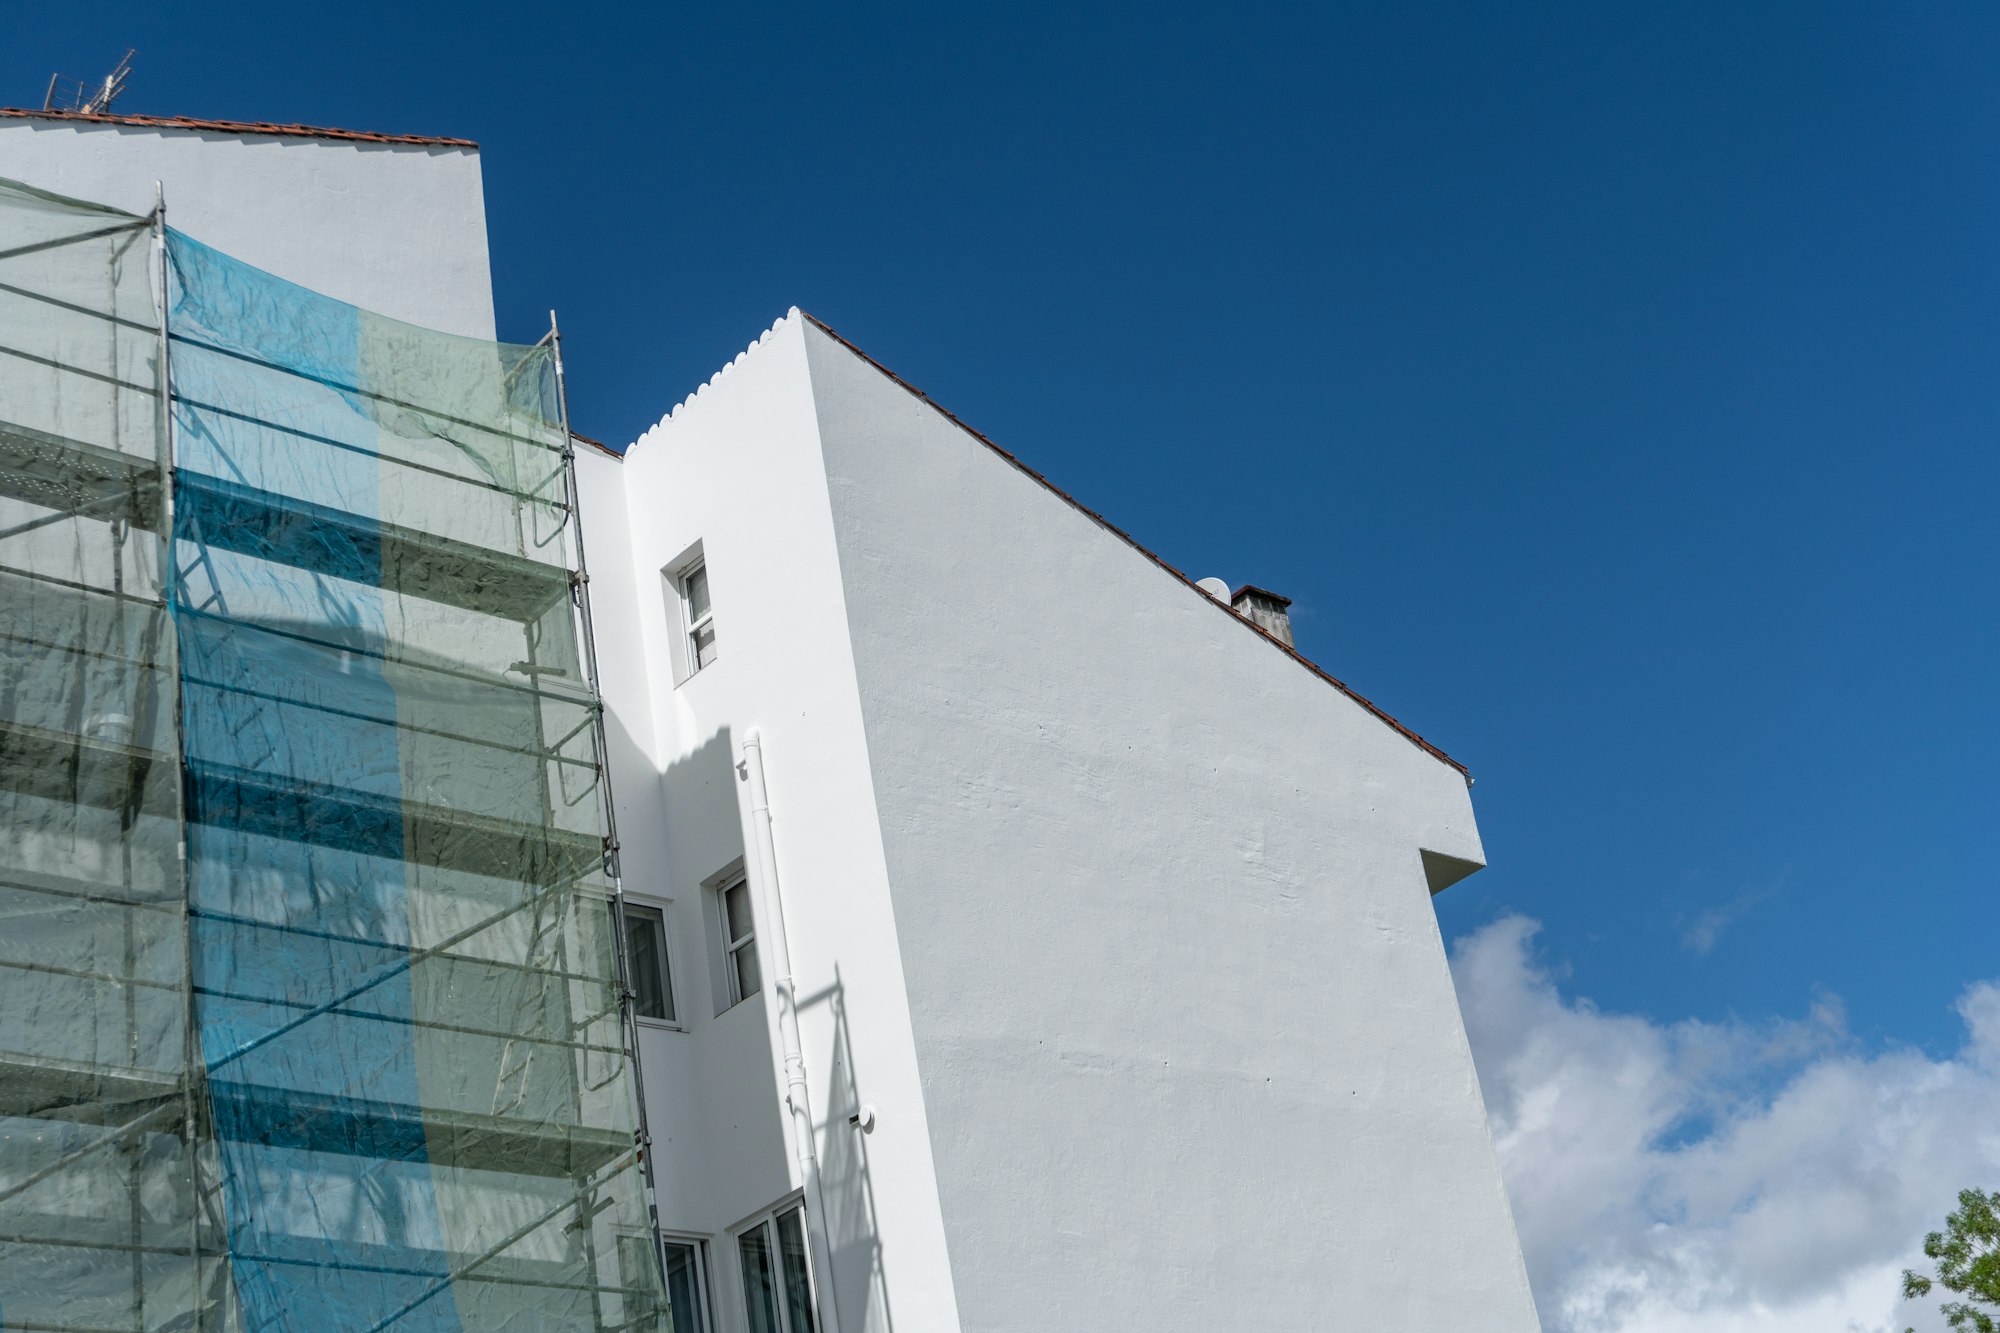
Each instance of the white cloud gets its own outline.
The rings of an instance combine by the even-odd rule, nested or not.
[[[1529,949],[1537,924],[1511,916],[1456,942],[1452,965],[1542,1318],[1548,1333],[1891,1333],[1939,1328],[1934,1301],[1904,1304],[1898,1296],[1900,1270],[1920,1263],[1924,1232],[1940,1227],[1960,1188],[2000,1184],[2000,982],[1972,986],[1957,1003],[1968,1037],[1954,1057],[1938,1061],[1907,1048],[1864,1052],[1848,1037],[1839,1000],[1818,996],[1804,1018],[1753,1024],[1670,1023],[1601,1012],[1586,999],[1566,998]]]

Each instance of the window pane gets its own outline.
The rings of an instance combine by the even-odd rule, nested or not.
[[[724,896],[730,942],[738,941],[752,933],[753,923],[750,898],[746,883],[740,881],[725,890]]]
[[[710,613],[710,600],[705,565],[697,567],[688,573],[685,579],[685,593],[687,600],[690,623],[697,622]]]
[[[666,955],[666,938],[663,914],[659,909],[628,904],[625,909],[631,985],[635,993],[635,1010],[640,1016],[672,1021],[674,1016]]]
[[[716,658],[715,632],[711,624],[696,631],[693,637],[694,656],[697,670],[712,663]]]
[[[738,1237],[745,1299],[751,1333],[782,1333],[779,1321],[777,1280],[768,1224],[761,1224]]]
[[[706,1302],[701,1286],[697,1255],[693,1245],[668,1240],[665,1244],[666,1280],[669,1333],[707,1333],[705,1318]]]
[[[737,998],[741,999],[757,992],[761,984],[760,970],[754,944],[746,944],[734,951],[731,956],[737,982]]]
[[[776,1218],[786,1306],[789,1315],[791,1333],[818,1333],[803,1224],[803,1209],[796,1207]]]

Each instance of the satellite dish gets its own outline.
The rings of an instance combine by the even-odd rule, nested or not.
[[[1230,600],[1230,591],[1229,586],[1223,579],[1212,577],[1200,579],[1196,586],[1217,600],[1227,604]]]

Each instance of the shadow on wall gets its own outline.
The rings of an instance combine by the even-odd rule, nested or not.
[[[849,1121],[862,1110],[844,999],[844,984],[837,964],[833,984],[816,993],[799,995],[800,1014],[823,1004],[829,1008],[834,1034],[829,1060],[829,1094],[825,1114],[825,1152],[820,1164],[826,1228],[842,1333],[892,1333],[894,1325],[889,1308],[864,1131]]]
[[[715,895],[707,880],[743,860],[744,836],[730,734],[724,729],[666,767],[647,828],[621,822],[627,890],[674,897],[677,917],[671,926],[682,942],[674,961],[683,968],[678,992],[688,1033],[658,1047],[669,1059],[646,1065],[660,1223],[665,1232],[709,1237],[718,1288],[734,1282],[733,1239],[715,1228],[783,1195],[789,1186],[791,1158],[777,1057],[771,1042],[764,994],[731,1006],[720,960]],[[711,1293],[722,1311],[736,1309],[730,1290]],[[627,808],[643,811],[644,803],[634,799]]]
[[[703,1189],[713,1211],[734,1217],[786,1194],[794,1163],[781,1055],[772,1048],[764,1003],[776,1004],[775,977],[766,966],[762,996],[730,1007],[718,940],[721,926],[716,895],[706,886],[698,895],[707,941],[688,990],[700,993],[692,1030],[694,1059],[682,1074],[698,1086],[672,1089],[652,1104],[699,1111],[693,1123],[650,1125],[658,1150],[661,1223],[666,1230],[698,1231],[675,1221],[679,1191]],[[823,1225],[832,1271],[821,1298],[837,1300],[841,1333],[893,1333],[864,1133],[848,1120],[861,1109],[842,979],[836,964],[831,986],[797,997],[803,1029],[824,1030],[811,1020],[822,1005],[831,1020],[832,1045],[823,1055],[829,1075],[827,1105],[812,1108],[821,1116]],[[746,778],[731,731],[724,727],[693,751],[669,764],[662,777],[665,852],[680,894],[743,863],[759,888],[739,786]],[[810,859],[784,856],[782,822],[774,828],[782,862],[794,870],[781,889],[792,902],[816,892]],[[808,1067],[816,1071],[821,1052],[808,1051]],[[734,1250],[734,1239],[717,1235],[716,1244]],[[719,1272],[735,1273],[734,1254]],[[736,1303],[716,1292],[725,1308]]]

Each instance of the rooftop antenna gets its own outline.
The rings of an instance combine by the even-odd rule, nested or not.
[[[53,74],[45,97],[44,111],[98,115],[107,114],[116,98],[123,93],[137,49],[129,49],[116,67],[96,86],[59,74]]]

